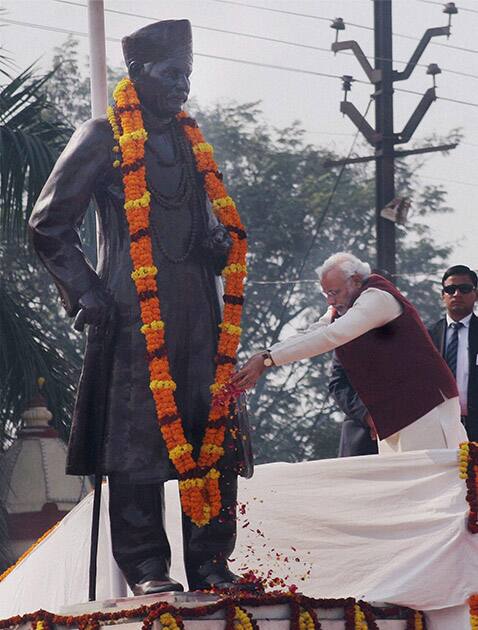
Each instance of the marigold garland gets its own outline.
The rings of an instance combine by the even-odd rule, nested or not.
[[[258,623],[246,609],[265,606],[289,605],[291,613],[291,630],[320,630],[321,626],[316,610],[343,608],[345,612],[345,630],[356,630],[355,621],[356,605],[361,610],[366,619],[369,630],[378,630],[375,618],[387,619],[407,613],[407,630],[426,630],[423,613],[397,606],[384,608],[376,608],[362,601],[358,602],[352,598],[340,599],[315,599],[296,593],[276,592],[254,595],[244,593],[231,595],[223,594],[217,602],[192,608],[171,605],[160,601],[147,606],[143,605],[133,609],[117,610],[110,612],[101,611],[74,616],[70,615],[57,615],[43,610],[0,620],[0,630],[4,630],[30,623],[33,630],[50,630],[54,625],[83,630],[98,630],[99,626],[109,625],[135,619],[142,623],[141,630],[151,630],[156,619],[166,628],[184,630],[183,617],[187,619],[200,619],[223,610],[225,611],[226,622],[224,630],[238,630],[238,623],[249,630],[248,622],[253,630],[258,630]],[[473,596],[470,600],[470,611],[475,624],[472,628],[477,629],[476,623],[478,619],[478,596]],[[311,626],[311,618],[315,625]],[[41,626],[36,625],[41,621]]]
[[[461,443],[459,450],[459,463],[460,477],[466,481],[467,492],[466,497],[469,506],[468,521],[467,523],[468,529],[472,534],[478,533],[478,443],[474,442]]]
[[[156,279],[158,270],[154,264],[149,221],[151,196],[147,186],[144,160],[146,135],[138,96],[131,80],[127,78],[119,82],[114,92],[115,107],[108,109],[107,115],[116,143],[112,151],[122,159],[114,158],[113,167],[121,166],[125,198],[124,207],[128,223],[131,243],[130,252],[133,268],[131,276],[135,284],[140,304],[142,321],[141,331],[145,338],[149,360],[150,388],[154,399],[158,423],[171,460],[178,472],[182,509],[198,527],[208,524],[221,511],[220,473],[215,466],[224,454],[224,442],[227,408],[215,395],[221,392],[229,380],[234,368],[241,331],[240,325],[242,310],[247,248],[246,235],[234,202],[227,192],[213,157],[213,148],[204,139],[195,121],[182,111],[175,117],[191,146],[197,170],[202,176],[205,189],[218,220],[226,227],[232,240],[232,244],[223,274],[225,282],[224,311],[218,341],[215,380],[210,389],[213,396],[203,441],[197,461],[193,457],[193,448],[186,438],[174,395],[176,385],[171,376],[165,344],[164,323],[162,319]]]

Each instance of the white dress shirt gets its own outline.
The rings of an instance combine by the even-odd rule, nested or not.
[[[459,398],[461,411],[461,415],[467,416],[467,395],[469,375],[469,332],[470,322],[472,313],[459,321],[464,325],[458,331],[458,351],[457,356],[456,379],[459,394]],[[446,318],[447,325],[446,334],[446,342],[445,349],[447,348],[453,331],[450,325],[454,322],[447,313]]]
[[[333,308],[330,307],[324,316],[307,330],[277,343],[270,347],[270,352],[274,363],[279,366],[298,360],[312,357],[332,350],[347,343],[373,329],[381,327],[400,316],[402,308],[399,302],[388,292],[375,288],[370,288],[365,290],[348,310],[339,318],[331,322]]]

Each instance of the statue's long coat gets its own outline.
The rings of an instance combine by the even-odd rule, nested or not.
[[[130,275],[132,271],[128,228],[123,207],[124,195],[120,169],[114,169],[113,136],[108,122],[101,118],[86,123],[76,131],[57,163],[38,200],[30,221],[34,245],[43,262],[53,276],[68,314],[73,317],[79,310],[78,298],[95,286],[104,286],[113,296],[117,309],[114,333],[90,327],[71,432],[67,472],[71,474],[126,472],[160,480],[176,477],[159,430],[149,383],[148,362],[144,338],[140,332],[141,320],[137,293]],[[189,211],[162,216],[164,244],[170,252],[183,251],[191,232],[191,222],[195,224],[195,247],[186,260],[177,264],[171,263],[156,248],[155,261],[159,269],[158,280],[162,317],[166,324],[166,340],[172,375],[177,383],[176,397],[188,438],[192,441],[197,454],[207,416],[210,397],[209,386],[214,379],[214,362],[220,317],[217,281],[212,262],[199,253],[198,246],[216,220],[206,203],[204,191],[197,179],[195,201]],[[226,438],[223,464],[248,475],[252,467],[248,431],[243,415],[239,414],[239,428],[230,425]],[[88,264],[77,232],[93,195],[96,201],[99,220],[99,253],[96,271]],[[157,220],[153,203],[151,221]],[[152,158],[146,154],[146,167]]]

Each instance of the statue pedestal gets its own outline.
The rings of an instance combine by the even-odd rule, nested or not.
[[[120,611],[125,611],[125,617],[114,621],[114,625],[119,626],[117,630],[141,630],[144,615],[128,619],[128,614],[142,606],[149,608],[160,602],[173,606],[177,609],[181,607],[181,617],[183,621],[185,630],[224,630],[226,617],[224,609],[204,614],[200,618],[193,612],[199,608],[213,605],[221,600],[218,596],[199,592],[190,593],[171,593],[159,595],[150,595],[142,597],[124,598],[92,602],[66,607],[59,611],[59,615],[76,616],[99,612],[116,614]],[[267,602],[266,598],[264,604],[246,605],[238,602],[242,609],[251,614],[260,630],[290,630],[291,611],[289,604],[278,604]],[[334,608],[321,608],[316,610],[322,630],[345,630],[344,607]],[[406,619],[392,619],[377,619],[376,624],[380,630],[406,630]],[[151,630],[161,630],[162,624],[156,619]],[[108,628],[100,624],[100,628]],[[58,629],[65,626],[58,625]],[[192,613],[187,614],[190,608]]]

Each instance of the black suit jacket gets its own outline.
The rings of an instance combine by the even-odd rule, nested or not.
[[[478,367],[477,363],[478,351],[478,317],[472,313],[469,329],[469,376],[467,397],[468,415],[465,421],[465,425],[470,441],[478,441]],[[443,356],[445,355],[446,324],[446,318],[442,318],[429,328],[430,335],[436,347]]]
[[[370,431],[364,418],[369,412],[353,388],[342,365],[334,353],[331,376],[328,387],[330,393],[340,409],[346,416],[342,425],[338,456],[343,457],[374,454],[378,453],[377,441],[371,440]]]

